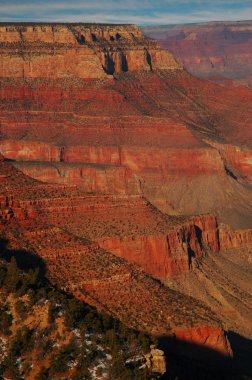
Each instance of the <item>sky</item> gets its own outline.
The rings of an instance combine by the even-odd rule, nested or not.
[[[233,20],[252,20],[252,0],[123,0],[37,0],[0,0],[0,22],[28,21],[59,22],[85,22],[108,23],[132,23],[140,25],[158,25],[212,21]]]

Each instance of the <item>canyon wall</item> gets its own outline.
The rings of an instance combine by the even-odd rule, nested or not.
[[[251,92],[226,89],[193,77],[185,71],[171,54],[161,49],[157,43],[146,38],[136,26],[37,24],[1,25],[1,100],[0,151],[7,159],[0,159],[0,231],[3,237],[11,242],[11,249],[24,249],[38,255],[47,264],[50,279],[66,291],[125,322],[131,327],[157,336],[175,334],[178,339],[209,347],[222,353],[230,354],[230,349],[217,317],[197,301],[165,286],[151,276],[162,279],[186,277],[189,271],[198,267],[206,256],[219,257],[223,248],[232,246],[247,247],[250,243],[250,233],[233,232],[220,226],[217,217],[205,213],[210,211],[224,221],[228,220],[240,229],[251,222],[250,192],[250,164],[252,101]]]
[[[81,24],[26,24],[12,24],[0,24],[0,45],[1,59],[0,66],[1,77],[30,78],[64,78],[73,77],[95,79],[108,78],[111,74],[129,71],[140,70],[165,69],[180,69],[179,65],[170,53],[160,50],[159,46],[154,42],[145,38],[140,29],[133,25],[124,26],[102,25],[98,26]]]
[[[218,83],[228,86],[252,86],[251,44],[252,40],[252,21],[241,21],[239,22],[215,22],[170,26],[144,27],[143,30],[147,35],[160,41],[162,47],[168,49],[184,66],[190,73],[197,76],[210,79]]]
[[[189,217],[169,217],[161,213],[141,196],[109,195],[82,195],[76,187],[63,186],[59,188],[62,194],[45,197],[43,193],[43,185],[38,184],[39,194],[34,200],[25,197],[16,189],[8,191],[8,195],[1,198],[1,218],[6,221],[16,218],[24,222],[28,218],[39,218],[41,223],[56,225],[67,230],[74,235],[89,239],[98,243],[101,248],[140,266],[147,272],[156,277],[165,279],[169,276],[179,275],[190,271],[208,252],[212,255],[220,255],[220,251],[232,248],[232,247],[249,249],[252,242],[251,230],[233,231],[227,226],[218,226],[216,217],[210,215]],[[54,187],[46,184],[47,191],[53,191]]]
[[[28,255],[27,251],[39,256],[47,266],[49,279],[65,290],[72,293],[78,298],[96,307],[99,311],[108,313],[126,323],[129,327],[158,336],[168,336],[172,333],[178,334],[178,339],[189,339],[197,345],[208,341],[206,348],[215,349],[226,355],[230,355],[229,347],[224,339],[216,341],[215,337],[217,329],[221,337],[221,327],[214,314],[209,310],[205,310],[201,303],[163,286],[140,268],[126,261],[99,247],[96,242],[91,240],[87,232],[97,235],[106,233],[106,216],[110,222],[118,218],[117,212],[124,218],[127,210],[131,214],[133,210],[141,209],[142,213],[136,212],[136,225],[125,227],[132,231],[143,218],[143,211],[152,224],[157,217],[158,222],[168,223],[167,218],[148,204],[145,200],[138,196],[133,197],[117,196],[88,196],[75,187],[43,184],[28,177],[13,167],[11,163],[0,160],[0,173],[1,177],[0,188],[1,199],[0,204],[4,216],[7,209],[13,210],[9,219],[1,218],[0,229],[0,236],[10,249]],[[88,225],[85,215],[89,218],[97,215],[100,222],[104,221],[102,229],[99,233],[99,225],[93,232],[92,219]],[[79,225],[78,214],[83,223],[80,227],[83,235],[71,233],[70,226],[75,223]],[[179,335],[180,330],[185,331],[183,336]],[[185,329],[190,329],[190,334],[186,334]],[[162,314],[162,318],[157,317]]]
[[[252,249],[252,231],[251,229],[235,230],[230,229],[230,227],[226,225],[221,225],[219,229],[219,233],[220,245],[223,250],[235,249],[238,251],[242,251],[243,248],[247,249],[250,253]],[[248,253],[248,257],[250,256]]]
[[[212,251],[213,254],[220,251],[216,217],[210,216],[200,216],[190,221],[185,221],[183,226],[172,229],[167,226],[170,230],[165,234],[159,234],[144,236],[135,235],[119,239],[115,236],[113,236],[97,240],[100,246],[118,256],[125,258],[130,261],[139,264],[147,272],[159,278],[165,278],[170,275],[176,275],[188,272],[194,265],[194,260],[201,259],[207,251]]]
[[[0,152],[26,174],[40,181],[75,186],[87,193],[105,194],[112,198],[116,195],[141,195],[164,212],[175,216],[211,213],[234,228],[249,228],[251,223],[250,183],[251,177],[250,121],[252,116],[252,97],[250,92],[217,88],[214,84],[194,78],[181,68],[168,52],[161,49],[156,42],[144,36],[140,29],[133,25],[125,26],[73,24],[31,24],[19,25],[1,24],[1,60],[11,62],[12,54],[20,56],[23,62],[34,61],[34,69],[21,75],[4,71],[1,83],[1,131]],[[155,222],[147,229],[135,222],[132,226],[134,234],[114,224],[98,212],[99,217],[87,219],[83,198],[76,196],[71,201],[50,200],[50,208],[46,200],[24,205],[27,215],[49,212],[51,222],[68,227],[65,223],[73,211],[77,213],[70,227],[72,233],[80,234],[80,225],[90,239],[97,240],[104,247],[143,266],[149,272],[159,277],[187,271],[195,258],[201,257],[206,250],[219,251],[220,243],[216,234],[218,227],[215,219],[196,220],[188,219],[173,228],[173,223],[161,221],[162,229],[157,228]],[[42,63],[35,60],[47,54],[55,64],[49,78],[43,70]],[[131,211],[135,206],[141,216],[146,214],[139,205],[130,200],[128,206]],[[96,236],[85,229],[84,221],[98,231],[105,231]],[[65,58],[66,66],[57,63],[56,55],[73,54]],[[122,219],[118,212],[117,218],[127,225],[134,216]],[[93,208],[98,209],[98,201],[105,202],[108,210],[108,202],[98,197]],[[82,54],[79,66],[75,61]],[[6,219],[12,215],[9,209]],[[59,216],[63,213],[65,220]]]
[[[229,168],[231,168],[232,172],[231,174],[236,177],[239,177],[247,182],[251,183],[252,173],[252,154],[251,150],[242,148],[238,146],[228,144],[224,144],[224,145],[209,141],[209,144],[217,149],[222,157],[225,168],[228,172]]]
[[[86,193],[121,194],[141,194],[141,186],[138,177],[130,170],[126,167],[104,164],[82,164],[75,163],[71,164],[39,162],[18,162],[14,165],[24,173],[43,182],[56,183],[68,185],[70,184],[78,186],[84,189]]]
[[[205,345],[210,348],[214,345],[216,347],[216,351],[224,355],[232,355],[232,350],[229,342],[226,336],[221,329],[217,328],[213,329],[203,328],[196,329],[187,329],[183,330],[183,329],[176,331],[175,335],[178,340],[177,344],[173,347],[174,351],[178,350],[185,355],[188,355],[188,351],[192,349],[189,345],[184,347],[182,346],[180,341],[190,343],[196,343],[201,346]],[[197,347],[194,352],[195,358],[197,358],[198,352],[197,354]],[[208,334],[208,337],[205,341],[205,339]],[[181,345],[183,348],[181,352]],[[212,354],[215,355],[214,351]]]

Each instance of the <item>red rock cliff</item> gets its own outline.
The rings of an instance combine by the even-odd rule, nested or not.
[[[252,86],[251,44],[252,38],[252,21],[241,21],[239,22],[213,22],[188,25],[162,26],[143,28],[144,32],[151,37],[160,41],[162,47],[167,49],[173,53],[184,65],[192,74],[215,81],[224,85],[243,85]]]
[[[134,25],[120,26],[107,25],[63,24],[49,24],[37,25],[33,24],[11,25],[0,24],[0,45],[1,59],[0,64],[2,77],[28,78],[64,78],[68,77],[89,78],[106,78],[111,74],[137,70],[168,69],[177,69],[181,68],[171,54],[161,50],[157,43],[147,39],[142,33],[140,29]]]
[[[194,263],[194,260],[202,258],[207,250],[217,253],[219,250],[218,230],[216,218],[210,215],[193,218],[191,221],[185,222],[182,226],[163,234],[158,233],[154,236],[150,231],[150,235],[144,236],[136,235],[119,239],[115,236],[98,239],[99,244],[105,249],[117,255],[140,265],[144,270],[157,277],[164,278],[169,275],[176,275],[184,272],[188,272]]]
[[[252,229],[234,230],[231,229],[228,225],[224,225],[222,224],[219,228],[219,235],[220,245],[222,250],[234,249],[238,249],[246,248],[251,250],[252,248]]]
[[[215,348],[214,350],[222,354],[223,355],[232,356],[232,350],[229,342],[225,334],[222,329],[218,328],[206,327],[200,327],[198,328],[191,328],[176,330],[175,332],[176,338],[183,342],[183,341],[189,343],[198,345],[202,347],[206,347],[210,349]],[[184,352],[179,352],[184,354],[188,354],[187,350],[193,351],[189,345],[188,348],[184,348]],[[197,348],[194,356],[196,357],[197,353]],[[174,348],[176,351],[176,342]]]

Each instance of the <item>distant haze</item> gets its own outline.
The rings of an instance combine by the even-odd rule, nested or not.
[[[10,2],[7,0],[1,0],[0,5],[0,21],[4,22],[9,21],[43,21],[47,22],[51,21],[72,22],[121,23],[135,23],[141,25],[158,25],[182,23],[189,23],[209,21],[228,20],[239,20],[252,19],[252,4],[251,0],[178,0],[158,0],[154,1],[146,0],[99,0],[95,1],[85,0],[75,0],[71,1],[61,0],[56,0],[52,1],[46,0],[14,0]]]
[[[192,74],[200,77],[210,79],[222,84],[230,86],[236,85],[238,86],[243,85],[252,87],[252,21],[226,22],[213,22],[193,24],[183,24],[164,26],[153,26],[143,27],[142,29],[145,34],[160,41],[162,47],[172,52],[175,56],[185,67]]]

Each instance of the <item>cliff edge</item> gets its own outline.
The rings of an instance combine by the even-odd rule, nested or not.
[[[63,78],[74,77],[86,79],[91,78],[106,78],[116,73],[139,70],[155,70],[159,69],[174,70],[181,69],[180,65],[170,53],[161,49],[158,43],[144,36],[141,30],[135,25],[64,24],[23,24],[0,24],[0,33],[1,77],[28,78]]]

